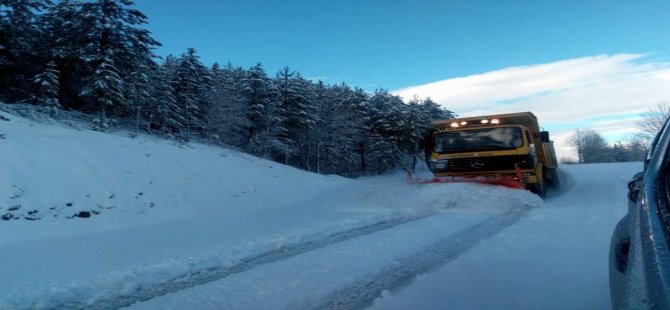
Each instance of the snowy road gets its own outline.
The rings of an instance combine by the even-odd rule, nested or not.
[[[227,278],[135,305],[136,309],[151,309],[164,308],[179,309],[196,304],[202,309],[279,308],[358,308],[370,305],[382,290],[400,286],[417,274],[435,268],[466,251],[483,239],[491,236],[518,220],[529,208],[513,208],[507,211],[473,207],[446,210],[434,215],[378,231],[309,251],[297,256],[275,261]]]
[[[92,304],[84,302],[67,302],[60,304],[56,308],[67,309],[75,308],[80,309],[107,309],[128,306],[138,301],[144,301],[163,295],[228,277],[235,274],[247,271],[260,265],[270,264],[334,244],[395,227],[399,225],[418,220],[425,216],[404,217],[387,220],[335,233],[323,238],[284,246],[249,257],[242,259],[233,266],[218,266],[192,271],[168,282],[155,283],[129,294],[99,300]]]
[[[133,305],[132,309],[181,308],[196,305],[204,309],[278,308],[357,309],[373,306],[380,309],[437,308],[462,309],[609,309],[607,273],[607,249],[612,228],[625,210],[625,186],[628,176],[640,167],[638,163],[619,166],[597,165],[567,167],[564,176],[564,188],[546,200],[546,206],[538,209],[520,206],[510,207],[506,200],[493,208],[466,207],[444,210],[435,215],[378,231],[256,268],[245,273]]]
[[[375,302],[375,309],[560,309],[610,309],[608,273],[608,253],[611,234],[617,222],[627,211],[627,180],[636,172],[642,169],[642,163],[622,164],[603,164],[564,166],[564,187],[561,192],[546,200],[546,207],[533,210],[517,224],[475,247],[469,252],[437,271],[419,276],[416,282],[400,291],[385,292]]]

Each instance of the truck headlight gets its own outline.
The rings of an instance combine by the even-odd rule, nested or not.
[[[431,162],[431,167],[434,169],[446,169],[448,164],[448,160],[445,159],[441,160],[432,160],[431,158],[430,164]]]

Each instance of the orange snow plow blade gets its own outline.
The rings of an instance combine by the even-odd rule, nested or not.
[[[465,183],[463,182],[497,185],[504,186],[509,188],[518,189],[525,189],[526,187],[523,183],[514,178],[508,177],[434,177],[430,179],[425,179],[411,178],[406,179],[408,184],[420,184],[443,183]]]

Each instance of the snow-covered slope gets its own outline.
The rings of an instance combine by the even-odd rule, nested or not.
[[[0,223],[0,309],[47,308],[117,308],[130,305],[141,309],[250,309],[359,307],[370,306],[406,308],[419,305],[416,298],[439,302],[426,304],[428,308],[439,304],[440,298],[424,285],[442,287],[456,295],[460,283],[471,284],[473,289],[462,299],[452,299],[454,307],[468,305],[468,297],[475,298],[473,305],[492,293],[485,289],[478,295],[476,286],[486,282],[489,273],[462,271],[495,266],[519,278],[502,285],[507,290],[528,289],[526,278],[557,263],[554,248],[565,253],[573,244],[579,253],[550,276],[579,273],[602,262],[594,273],[583,273],[601,284],[606,258],[601,256],[613,224],[625,210],[625,181],[640,164],[575,166],[565,169],[565,188],[544,202],[529,192],[487,185],[467,184],[406,185],[401,174],[355,180],[313,174],[224,149],[195,144],[186,146],[142,135],[137,138],[35,123],[13,115],[1,114],[11,121],[0,120],[0,172],[0,215],[9,214]],[[605,304],[601,285],[594,294],[597,306]],[[406,290],[395,291],[419,275],[427,273]]]
[[[183,145],[147,136],[131,137],[36,123],[20,117],[3,114],[9,121],[0,120],[0,132],[6,139],[0,139],[0,214],[4,220],[0,226],[0,242],[6,243],[15,240],[115,229],[196,217],[208,217],[213,212],[223,216],[230,212],[260,208],[267,204],[289,203],[331,188],[349,183],[344,178],[312,174],[233,151],[196,144]],[[25,224],[29,220],[36,220],[40,223]]]

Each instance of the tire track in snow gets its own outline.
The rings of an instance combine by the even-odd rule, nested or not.
[[[57,302],[55,309],[116,309],[129,306],[136,302],[145,301],[170,293],[225,278],[229,276],[247,271],[255,267],[276,262],[335,244],[395,227],[399,225],[419,220],[432,215],[432,213],[419,216],[402,217],[378,222],[371,224],[335,233],[323,238],[285,246],[249,257],[232,266],[218,266],[194,271],[167,282],[158,283],[139,288],[131,294],[116,296],[98,300],[92,303],[80,301]]]
[[[409,284],[419,274],[426,273],[443,266],[469,250],[484,240],[492,237],[520,220],[523,215],[531,208],[527,206],[513,209],[502,214],[465,228],[455,234],[440,240],[416,254],[398,259],[398,264],[383,270],[369,278],[359,281],[348,287],[334,293],[314,304],[305,308],[320,309],[362,309],[372,306],[375,299],[381,295],[382,291],[397,289]]]

